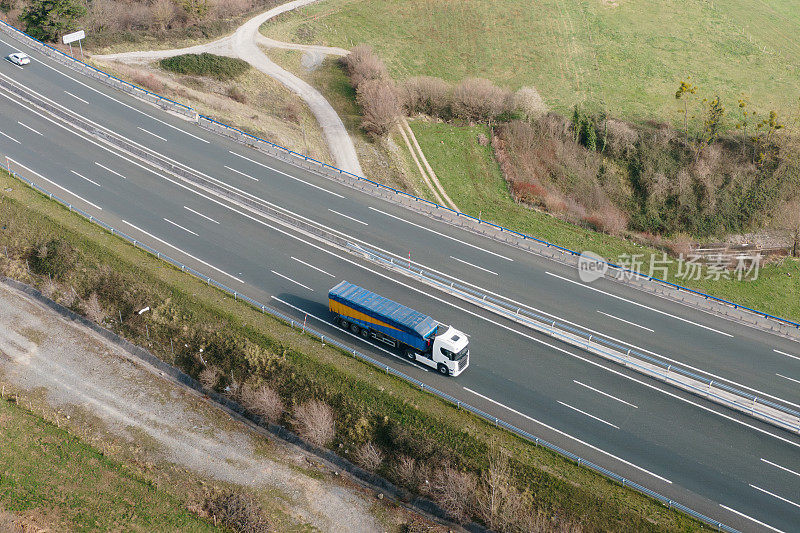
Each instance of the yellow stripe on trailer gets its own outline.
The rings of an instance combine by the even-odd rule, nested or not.
[[[329,299],[329,309],[333,312],[345,317],[361,320],[365,322],[377,325],[398,331],[402,331],[400,329],[378,320],[332,299]]]

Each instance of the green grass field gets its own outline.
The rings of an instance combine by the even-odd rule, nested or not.
[[[137,531],[218,531],[213,526],[189,511],[177,495],[168,493],[132,472],[123,465],[107,458],[65,431],[5,400],[0,401],[0,507],[19,516],[33,516],[40,525],[53,526],[53,530],[90,531],[94,530]]]
[[[476,139],[479,133],[489,134],[487,126],[464,127],[414,120],[410,124],[422,149],[445,189],[461,210],[467,213],[560,245],[578,251],[591,250],[615,262],[623,254],[661,254],[657,250],[643,247],[624,239],[585,229],[515,203],[511,198],[505,182],[493,156],[491,146],[481,146]],[[696,281],[675,278],[676,270],[672,268],[670,281],[776,315],[800,321],[800,261],[785,258],[782,262],[768,264],[760,270],[758,280],[748,281],[703,279]]]
[[[418,75],[431,75],[454,81],[471,76],[485,77],[513,89],[526,85],[535,85],[549,106],[562,112],[583,101],[603,106],[612,114],[629,118],[676,118],[674,94],[681,80],[689,74],[706,95],[720,94],[731,109],[740,95],[748,95],[759,110],[774,108],[785,114],[797,107],[800,90],[800,40],[796,31],[800,23],[800,0],[724,0],[672,0],[666,3],[643,0],[534,0],[528,3],[517,0],[327,0],[287,14],[261,28],[266,35],[277,39],[350,48],[358,43],[372,44],[397,79]]]

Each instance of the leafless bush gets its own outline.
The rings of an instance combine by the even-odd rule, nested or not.
[[[404,82],[400,91],[403,106],[408,114],[420,113],[445,119],[450,117],[450,96],[451,88],[449,84],[440,78],[430,77],[416,77],[408,79]]]
[[[391,81],[376,79],[362,83],[357,90],[357,100],[362,109],[362,126],[368,133],[378,136],[386,135],[398,120],[401,111],[395,88]]]
[[[157,77],[150,73],[138,71],[132,75],[132,80],[134,84],[154,92],[159,93],[164,91],[164,85]]]
[[[227,89],[226,93],[228,97],[239,103],[246,104],[248,100],[247,96],[237,85],[232,85]]]
[[[174,20],[176,15],[176,6],[173,0],[154,0],[152,4],[150,5],[151,15],[155,25],[162,31],[166,30]]]
[[[513,96],[513,105],[516,111],[520,112],[524,118],[530,121],[539,118],[547,112],[547,106],[536,89],[530,86],[521,87]]]
[[[402,453],[398,458],[396,463],[393,469],[395,474],[400,482],[407,487],[412,488],[416,488],[417,477],[416,464],[416,460]]]
[[[313,400],[302,404],[295,409],[293,423],[300,435],[310,442],[318,446],[324,446],[333,439],[335,432],[335,420],[334,413],[331,407],[322,401]]]
[[[255,389],[245,385],[242,394],[242,402],[249,410],[257,414],[267,421],[274,423],[278,421],[283,414],[285,409],[282,401],[280,397],[274,389],[267,385],[263,385]]]
[[[254,5],[253,0],[214,0],[210,8],[211,16],[218,19],[223,19],[235,17],[252,9]]]
[[[83,309],[86,316],[90,320],[96,323],[101,324],[106,317],[107,316],[100,303],[96,292],[92,292],[85,302],[83,302]]]
[[[467,120],[481,121],[493,119],[505,112],[510,110],[511,93],[494,85],[491,81],[480,78],[469,78],[464,80],[454,88],[452,98],[452,111],[454,116]]]
[[[374,472],[380,467],[383,462],[384,458],[383,454],[380,449],[370,442],[365,444],[358,450],[356,458],[358,464],[368,471]]]
[[[52,299],[57,293],[59,289],[58,283],[53,281],[52,279],[48,277],[43,282],[41,288],[41,293],[46,297]]]
[[[207,499],[203,509],[216,521],[218,520],[233,531],[245,533],[255,533],[271,531],[272,526],[267,514],[255,498],[249,495],[238,492],[230,491],[211,495]]]
[[[519,490],[513,484],[507,457],[504,451],[500,449],[493,449],[489,455],[489,465],[482,473],[476,495],[477,512],[490,529],[497,531],[543,531],[549,528],[535,529],[530,520],[538,515],[533,508],[533,502],[530,495]]]
[[[7,533],[23,533],[24,529],[15,515],[0,508],[0,532]]]
[[[620,210],[612,205],[608,204],[593,212],[584,218],[584,222],[596,230],[613,235],[619,235],[627,228],[628,220],[627,216]]]
[[[351,81],[352,86],[357,90],[366,81],[388,79],[388,72],[384,64],[381,60],[368,45],[360,44],[353,48],[351,52],[341,60],[346,69]]]
[[[635,148],[635,144],[639,136],[636,130],[628,123],[620,120],[612,119],[606,121],[607,134],[606,132],[606,150],[612,157],[629,157],[633,152]]]
[[[477,137],[477,140],[480,146],[486,146],[488,145],[490,141],[488,137],[488,136],[483,133],[479,133]]]
[[[475,477],[470,473],[462,472],[448,464],[435,471],[431,485],[431,493],[439,505],[459,521],[464,522],[468,519],[474,505],[474,501],[477,484]]]
[[[198,378],[198,380],[202,385],[208,389],[215,389],[219,382],[221,376],[221,372],[218,368],[211,366],[206,366],[201,372]]]
[[[60,285],[59,290],[59,298],[58,302],[62,305],[68,308],[72,308],[78,298],[73,288],[67,285]]]
[[[686,233],[681,232],[672,237],[671,241],[668,245],[673,254],[677,256],[687,256],[691,253],[692,245],[694,241],[691,236]]]

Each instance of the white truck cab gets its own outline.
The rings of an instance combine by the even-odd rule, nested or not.
[[[457,376],[469,366],[469,340],[466,334],[450,326],[439,324],[436,330],[431,349],[423,353],[412,351],[407,352],[408,358],[437,369],[443,375]]]

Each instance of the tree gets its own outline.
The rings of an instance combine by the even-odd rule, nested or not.
[[[20,18],[24,25],[26,32],[33,37],[42,41],[56,41],[61,35],[75,30],[78,19],[86,15],[86,6],[79,0],[33,0],[23,12]]]
[[[786,203],[777,211],[776,218],[776,224],[779,228],[787,231],[792,239],[792,256],[797,257],[800,252],[800,199],[795,199]]]
[[[719,134],[722,127],[722,123],[725,113],[725,107],[721,104],[719,96],[715,96],[712,100],[708,101],[704,100],[706,104],[706,110],[703,129],[703,143],[710,144]]]
[[[689,96],[695,94],[697,90],[697,86],[691,84],[690,80],[692,76],[688,76],[686,80],[681,82],[679,87],[675,94],[676,100],[683,100],[684,106],[683,112],[684,116],[684,130],[685,136],[688,140],[688,100]]]

